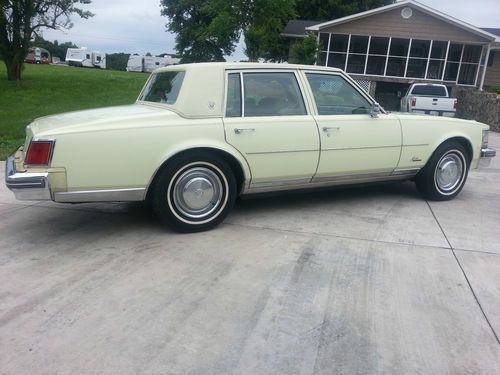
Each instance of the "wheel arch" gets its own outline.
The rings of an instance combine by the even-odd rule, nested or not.
[[[146,199],[149,200],[152,189],[158,178],[160,171],[171,162],[175,159],[187,154],[195,152],[205,152],[220,157],[228,163],[234,173],[237,183],[237,192],[240,193],[243,189],[244,185],[250,180],[250,174],[246,161],[242,160],[228,151],[220,148],[208,146],[198,146],[176,151],[168,156],[159,166],[154,173],[147,187],[146,194]]]
[[[472,162],[474,154],[474,150],[472,144],[469,139],[463,136],[455,136],[447,138],[439,143],[435,148],[433,152],[433,153],[441,146],[445,143],[448,142],[453,141],[457,142],[463,146],[467,153],[469,164]]]

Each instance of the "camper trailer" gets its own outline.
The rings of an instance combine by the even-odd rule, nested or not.
[[[92,67],[106,69],[106,55],[107,54],[89,50],[86,48],[68,48],[66,55],[66,62],[71,66],[88,67]]]
[[[170,57],[172,56],[167,55],[163,57],[155,56],[130,55],[127,65],[127,71],[132,72],[151,72],[156,69],[170,65],[174,65],[179,63],[181,59]]]
[[[45,49],[37,47],[34,47],[29,49],[24,61],[24,62],[28,63],[37,64],[49,64],[51,61],[51,56],[49,51]]]
[[[126,70],[129,72],[142,72],[144,68],[144,56],[138,55],[130,55],[127,64]]]

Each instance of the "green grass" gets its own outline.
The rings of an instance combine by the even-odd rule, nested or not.
[[[486,91],[498,94],[500,94],[500,86],[485,86],[485,89]]]
[[[37,65],[25,64],[22,82],[11,82],[6,80],[6,69],[4,63],[0,60],[0,160],[4,160],[16,147],[23,143],[25,135],[24,130],[26,126],[37,117],[53,114],[77,110],[134,103],[149,74],[145,73],[131,73],[118,71],[60,66]]]

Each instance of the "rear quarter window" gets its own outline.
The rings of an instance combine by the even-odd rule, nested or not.
[[[170,104],[174,104],[176,101],[181,88],[185,73],[184,71],[170,71],[168,72],[161,72],[153,74],[148,81],[139,100],[143,101],[161,103]]]

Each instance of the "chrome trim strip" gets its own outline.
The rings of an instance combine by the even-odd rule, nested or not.
[[[357,178],[353,176],[338,176],[341,177],[347,177],[342,179],[328,180],[329,181],[324,180],[320,181],[317,180],[309,182],[293,184],[278,184],[278,180],[271,185],[255,187],[257,186],[251,184],[250,188],[245,188],[242,193],[242,195],[247,195],[280,191],[287,190],[296,190],[309,189],[347,185],[353,185],[366,183],[390,181],[406,180],[410,176],[406,175],[393,175],[389,172],[382,175],[369,177],[369,175],[364,175]],[[346,178],[351,177],[353,178]]]
[[[349,148],[325,148],[320,151],[340,151],[353,150],[372,149],[394,148],[401,148],[401,145],[393,145],[391,146],[372,146],[374,147],[369,146],[365,147]]]
[[[327,182],[344,181],[348,180],[350,181],[354,181],[362,179],[369,179],[373,178],[386,177],[390,176],[392,171],[388,171],[386,172],[380,172],[370,173],[358,174],[340,175],[336,176],[316,177],[312,179],[312,183],[319,182]]]
[[[131,188],[127,189],[120,189],[98,190],[63,192],[57,192],[53,195],[56,202],[67,203],[100,202],[106,202],[137,201],[141,201],[145,200],[146,188]]]
[[[311,182],[311,178],[302,178],[300,179],[281,180],[273,181],[268,181],[252,183],[250,185],[250,189],[257,188],[266,188],[279,187],[283,187],[300,184],[303,184]]]
[[[392,175],[404,176],[405,175],[409,176],[417,174],[420,170],[420,168],[412,168],[408,169],[397,169],[392,172]]]
[[[270,154],[291,153],[304,152],[320,152],[320,150],[318,149],[309,149],[304,150],[285,150],[281,151],[257,152],[249,152],[245,154],[247,155],[251,155]]]
[[[410,147],[425,146],[429,146],[429,144],[404,144],[403,147]]]
[[[484,148],[482,149],[481,150],[481,157],[484,158],[488,158],[495,157],[496,155],[496,150],[491,148]]]

